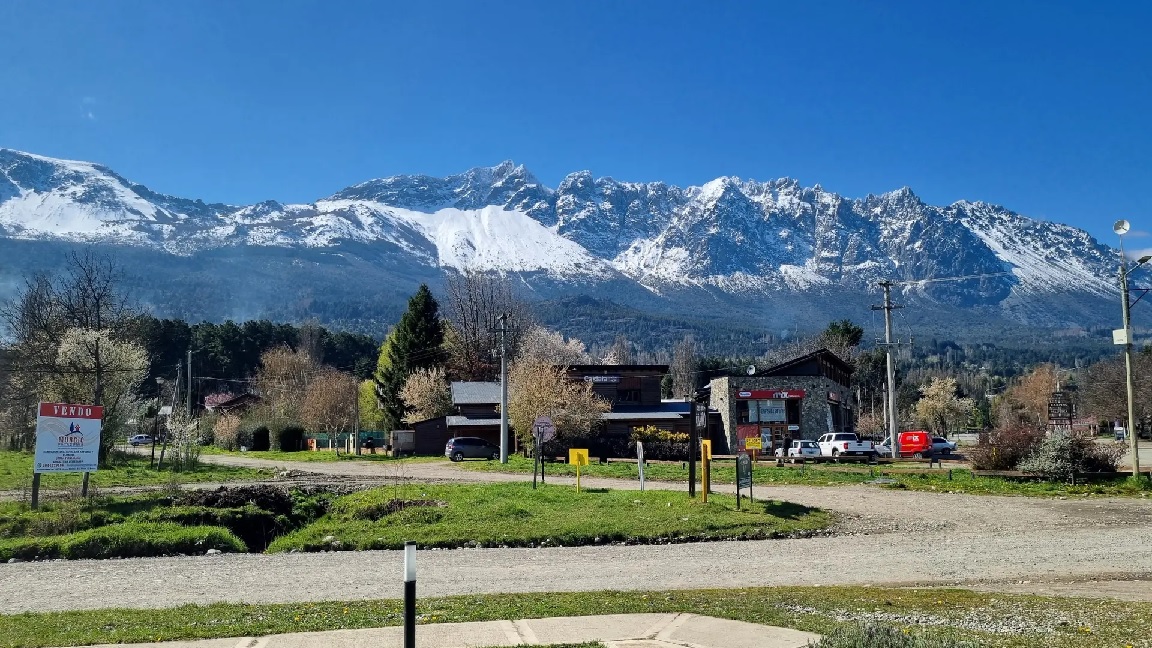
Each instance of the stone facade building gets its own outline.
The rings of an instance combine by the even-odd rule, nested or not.
[[[854,431],[854,398],[850,388],[852,367],[828,350],[822,349],[748,376],[727,376],[714,379],[709,384],[710,407],[718,411],[731,453],[745,452],[745,440],[750,437],[760,437],[763,445],[761,452],[768,453],[790,439],[815,439],[828,432]]]

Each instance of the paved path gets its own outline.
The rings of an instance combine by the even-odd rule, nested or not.
[[[1122,498],[1043,499],[900,491],[869,486],[832,487],[784,486],[756,488],[757,495],[825,508],[841,514],[836,536],[809,539],[669,545],[530,549],[471,549],[419,552],[421,596],[506,592],[621,590],[777,585],[906,584],[1010,586],[1029,592],[1048,582],[1152,578],[1152,554],[1145,539],[1152,537],[1152,499]],[[382,552],[207,556],[96,561],[47,562],[0,565],[0,613],[103,607],[159,607],[219,601],[274,602],[399,598],[400,553]],[[347,462],[298,464],[300,470],[326,471],[335,479],[394,479],[486,481],[524,480],[525,476],[471,471],[444,462],[392,464]],[[1152,588],[1148,581],[1111,589],[1122,597],[1138,599]],[[586,485],[635,489],[636,482],[588,478]],[[213,456],[220,463],[264,465],[259,459]],[[650,484],[654,488],[685,489],[683,484]],[[572,480],[549,477],[549,488]],[[1068,586],[1052,593],[1081,593]]]
[[[559,644],[601,641],[609,648],[682,648],[689,645],[698,648],[802,648],[820,636],[795,630],[689,614],[629,614],[581,617],[564,617],[524,620],[421,625],[417,627],[417,644],[423,648],[469,648]],[[140,644],[116,644],[117,648],[373,648],[402,645],[403,631],[399,626],[387,628],[300,633],[267,636]]]

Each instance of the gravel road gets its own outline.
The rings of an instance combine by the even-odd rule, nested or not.
[[[1152,499],[1094,498],[1047,499],[898,491],[867,486],[835,487],[781,486],[756,488],[757,498],[782,499],[835,511],[842,516],[835,536],[805,539],[665,545],[530,549],[469,549],[419,552],[418,586],[422,596],[505,592],[765,586],[770,585],[902,584],[975,585],[986,588],[1073,594],[1090,586],[1068,584],[1096,579],[1126,580],[1118,595],[1137,600],[1152,599]],[[0,613],[111,607],[161,607],[218,601],[279,602],[400,597],[401,558],[398,551],[262,555],[229,555],[96,561],[59,561],[0,565]],[[422,481],[514,481],[522,476],[467,471],[445,463],[379,464],[363,462],[297,464],[294,468],[325,474],[316,481],[371,481],[400,478]],[[283,465],[246,458],[213,456],[210,461],[248,465]],[[585,479],[587,486],[630,487],[632,482]],[[650,487],[683,489],[683,485],[650,483]],[[549,482],[571,483],[558,476]]]

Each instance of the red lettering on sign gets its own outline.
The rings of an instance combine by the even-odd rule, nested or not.
[[[103,417],[103,406],[76,404],[46,403],[40,403],[39,410],[39,416],[48,417],[82,419],[101,420]]]
[[[795,399],[803,399],[806,395],[806,391],[802,389],[782,389],[778,390],[743,390],[737,391],[736,396],[739,399],[758,399],[772,400]]]

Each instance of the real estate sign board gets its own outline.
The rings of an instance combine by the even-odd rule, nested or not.
[[[103,411],[102,406],[54,403],[40,403],[36,429],[36,447],[34,461],[34,473],[60,472],[93,472],[97,470]]]

